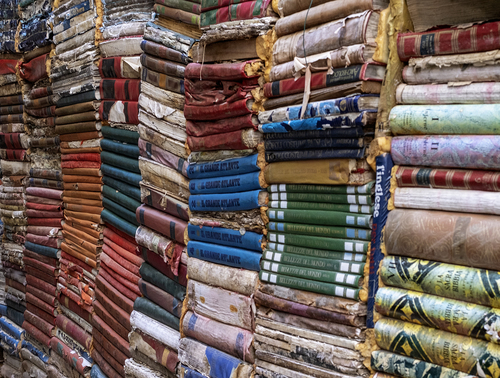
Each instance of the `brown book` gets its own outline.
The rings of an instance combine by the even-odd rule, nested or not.
[[[257,49],[257,37],[245,40],[229,41],[217,42],[204,47],[199,43],[195,43],[189,53],[190,58],[195,62],[202,63],[233,60],[242,60],[258,58]]]

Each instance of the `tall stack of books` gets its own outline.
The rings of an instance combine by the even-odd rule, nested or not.
[[[400,33],[397,37],[397,51],[401,61],[408,62],[402,71],[403,81],[396,89],[397,105],[390,111],[389,124],[392,134],[391,155],[395,165],[391,185],[391,206],[384,234],[386,255],[380,267],[380,275],[383,286],[376,294],[376,309],[383,317],[375,323],[376,341],[381,350],[373,352],[372,369],[400,377],[411,377],[429,374],[436,377],[464,377],[472,375],[491,377],[499,375],[500,350],[496,325],[500,294],[496,282],[500,268],[496,256],[498,217],[500,213],[497,208],[499,168],[498,155],[500,139],[496,121],[500,108],[498,64],[494,63],[500,44],[499,22],[485,22],[494,12],[477,17],[477,12],[467,13],[464,8],[473,4],[453,4],[458,10],[423,17],[425,5],[409,0],[410,14],[418,32]],[[457,21],[474,23],[450,28],[434,28],[430,31],[423,31],[433,26],[437,18],[440,25],[453,24]]]
[[[141,92],[139,98],[139,135],[139,165],[142,178],[140,185],[140,198],[142,205],[136,210],[136,219],[139,224],[135,237],[144,262],[140,268],[139,289],[143,296],[135,301],[131,321],[132,331],[129,336],[132,359],[128,360],[125,367],[126,375],[139,378],[144,374],[159,377],[173,377],[177,372],[180,331],[179,326],[186,289],[186,263],[184,233],[189,219],[187,202],[189,195],[187,173],[187,156],[184,146],[186,139],[184,111],[184,70],[188,62],[187,53],[195,39],[158,25],[158,19],[155,23],[148,23],[141,46],[143,52],[141,56],[142,71]]]
[[[95,296],[97,271],[102,244],[102,230],[100,214],[102,210],[101,188],[102,182],[100,151],[101,125],[99,121],[99,73],[98,68],[99,50],[95,43],[101,39],[99,28],[103,18],[96,9],[101,5],[99,1],[69,1],[56,1],[53,12],[53,27],[55,50],[51,55],[50,73],[56,108],[55,124],[60,140],[64,211],[63,240],[61,247],[61,271],[66,272],[58,284],[59,311],[56,320],[56,334],[51,341],[50,374],[76,376],[88,374],[92,363],[90,355],[92,335],[92,302]]]

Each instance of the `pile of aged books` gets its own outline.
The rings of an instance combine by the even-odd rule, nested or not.
[[[497,121],[500,109],[498,86],[499,70],[496,57],[500,46],[499,22],[487,22],[479,24],[418,32],[400,33],[397,37],[397,50],[400,60],[407,63],[402,72],[404,82],[397,87],[396,98],[398,104],[390,112],[389,123],[392,134],[391,155],[395,164],[391,189],[393,210],[389,213],[385,230],[385,249],[387,253],[380,268],[380,276],[384,286],[376,294],[376,309],[384,317],[375,324],[376,342],[382,350],[372,353],[372,366],[374,370],[402,377],[429,375],[437,377],[463,377],[472,375],[492,377],[499,374],[500,351],[496,326],[500,295],[497,283],[499,266],[496,250],[498,238],[499,211],[496,204],[499,198],[498,148],[500,141]],[[433,18],[423,20],[417,16],[423,12],[422,5],[412,2],[410,15],[415,15],[419,31],[423,22],[432,22]],[[460,15],[472,21],[480,21],[465,12]],[[443,21],[451,20],[452,13],[441,15]]]

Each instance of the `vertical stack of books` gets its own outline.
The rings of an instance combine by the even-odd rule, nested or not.
[[[389,213],[384,234],[384,248],[387,253],[380,267],[381,286],[376,295],[376,309],[383,317],[375,323],[376,342],[381,349],[372,354],[373,370],[406,378],[430,374],[434,377],[464,377],[472,375],[491,377],[498,375],[500,358],[499,335],[495,327],[500,301],[497,280],[500,268],[497,257],[499,210],[496,204],[500,197],[498,148],[500,141],[497,119],[500,114],[499,70],[496,57],[500,44],[500,23],[486,21],[499,12],[495,5],[487,0],[480,6],[461,1],[439,4],[449,8],[448,12],[431,13],[432,5],[408,0],[409,10],[417,32],[400,33],[397,37],[397,50],[400,60],[408,63],[402,70],[403,83],[396,90],[397,105],[390,110],[389,124],[392,134],[391,155],[394,162]],[[461,22],[470,24],[447,28],[435,28],[434,25],[453,25]]]

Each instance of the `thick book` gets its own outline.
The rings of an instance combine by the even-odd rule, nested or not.
[[[329,134],[342,133],[348,134],[349,132],[346,128],[353,128],[369,126],[374,124],[376,119],[377,111],[364,111],[360,113],[353,113],[341,114],[334,116],[311,118],[300,120],[284,121],[280,122],[266,123],[258,126],[259,130],[267,136],[270,133],[280,133],[280,137],[292,138],[294,133],[313,133],[324,132],[325,136]],[[310,134],[304,136],[309,138]],[[289,136],[285,136],[288,132]]]
[[[349,213],[326,211],[283,209],[278,210],[270,209],[266,212],[269,220],[278,220],[288,222],[338,226],[354,226],[364,228],[371,228],[371,215],[366,215]]]
[[[371,194],[366,195],[364,194],[354,194],[354,191],[350,192],[333,191],[331,192],[316,192],[313,190],[309,191],[305,190],[303,192],[285,191],[279,192],[267,189],[270,191],[269,200],[272,201],[288,201],[324,203],[352,204],[357,205],[373,205],[373,202]]]
[[[263,251],[263,260],[280,263],[288,265],[307,267],[316,269],[325,270],[362,275],[365,265],[364,263],[349,261],[345,261],[338,259],[307,256],[295,254],[278,252],[270,250]]]
[[[244,249],[203,242],[193,241],[189,241],[187,247],[187,252],[188,256],[215,263],[229,266],[237,268],[242,268],[255,271],[261,270],[259,264],[262,254],[257,252]]]
[[[272,15],[272,10],[267,8],[271,1],[269,0],[258,0],[256,1],[251,1],[239,2],[207,11],[202,12],[200,16],[200,20],[199,24],[201,29],[210,27],[211,25],[232,21],[253,19],[256,18],[260,18]]]
[[[267,271],[271,271],[276,273],[298,278],[309,279],[316,281],[338,284],[349,286],[357,288],[362,280],[362,276],[358,275],[349,274],[328,270],[313,269],[308,267],[299,267],[265,260],[261,260],[261,268]]]
[[[307,193],[330,194],[373,194],[375,181],[359,186],[350,186],[346,185],[338,186],[314,185],[296,184],[288,184],[270,185],[268,188],[268,192],[273,193],[281,192],[294,193]]]
[[[444,0],[437,2],[430,0],[407,0],[407,4],[415,32],[421,32],[442,25],[458,25],[469,24],[489,20],[500,19],[500,8],[497,0],[483,0],[479,3],[472,2],[467,0]]]
[[[343,159],[347,158],[360,159],[365,156],[365,148],[357,149],[341,149],[327,148],[325,149],[312,149],[296,150],[274,151],[266,151],[266,162],[270,163],[275,162],[296,161],[323,159]]]
[[[335,260],[339,260],[353,262],[365,262],[367,259],[367,255],[364,253],[342,252],[334,251],[323,249],[319,249],[297,246],[289,244],[282,244],[274,242],[267,242],[267,248],[264,253],[269,251],[274,252],[284,253],[303,256],[308,257],[324,259],[327,261]]]
[[[188,227],[188,236],[190,240],[213,243],[235,247],[248,249],[260,252],[262,251],[263,235],[251,231],[247,231],[243,234],[236,230],[229,229],[218,227],[205,227],[189,224]]]
[[[309,139],[332,138],[358,138],[363,136],[364,132],[362,128],[356,126],[354,127],[347,127],[335,128],[323,130],[313,130],[291,131],[283,133],[273,132],[264,134],[264,141],[298,140]]]
[[[305,110],[302,114],[302,105],[287,106],[271,110],[263,111],[259,112],[258,119],[261,124],[307,119],[307,118],[328,117],[338,114],[357,113],[367,110],[374,110],[378,109],[379,101],[379,95],[369,94],[337,98],[314,102],[309,102]]]
[[[324,72],[316,73],[311,75],[310,84],[310,90],[312,91],[329,87],[361,81],[373,81],[382,82],[384,77],[386,68],[384,64],[376,63],[367,63],[362,65],[358,65],[342,68],[333,69],[332,73]],[[306,81],[305,76],[296,80],[292,78],[264,84],[264,96],[268,98],[291,95],[304,92]]]
[[[267,229],[272,232],[279,232],[304,235],[309,236],[315,236],[337,238],[341,238],[365,240],[370,240],[371,236],[370,230],[357,228],[334,226],[326,226],[305,224],[278,222],[268,222]]]
[[[435,83],[446,84],[452,82],[496,82],[500,81],[500,65],[487,63],[483,66],[476,66],[474,63],[483,63],[482,58],[486,58],[485,56],[479,57],[482,53],[475,54],[462,54],[449,57],[455,57],[459,61],[464,58],[464,55],[478,55],[477,60],[471,60],[473,63],[467,63],[442,66],[427,65],[423,67],[407,66],[403,69],[403,82],[414,85],[419,84],[437,84]],[[417,58],[421,60],[426,58]]]
[[[267,203],[267,194],[265,191],[257,190],[252,191],[236,193],[215,194],[195,195],[191,195],[189,199],[189,207],[191,211],[231,211],[250,210],[259,208]]]
[[[203,163],[188,164],[187,173],[189,179],[195,179],[228,176],[255,172],[260,170],[259,154],[253,154],[246,157]]]
[[[328,203],[306,202],[290,201],[269,201],[269,208],[285,209],[308,210],[334,211],[341,212],[362,213],[366,214],[370,214],[374,211],[372,206],[360,205],[336,204]]]
[[[420,32],[400,33],[397,38],[398,54],[401,61],[407,61],[413,57],[433,55],[443,55],[469,53],[495,50],[500,48],[500,21],[474,25],[467,28],[449,28],[434,30],[426,32]]]
[[[297,150],[308,149],[324,149],[328,148],[337,149],[360,149],[365,145],[364,138],[331,138],[309,139],[300,139],[271,140],[265,140],[265,146],[266,152],[275,151]]]
[[[471,83],[467,85],[451,86],[447,84],[435,84],[413,85],[402,84],[397,87],[396,92],[396,101],[400,104],[410,105],[411,104],[431,105],[462,104],[493,104],[500,103],[500,82],[486,82],[484,83]]]
[[[259,277],[262,282],[269,282],[280,286],[322,294],[358,300],[359,298],[359,289],[356,289],[339,285],[305,279],[278,274],[268,271],[260,270]]]
[[[262,188],[265,184],[263,177],[263,173],[260,171],[230,176],[217,177],[194,179],[189,182],[189,189],[191,194],[204,194],[227,193],[231,193],[249,191]]]

